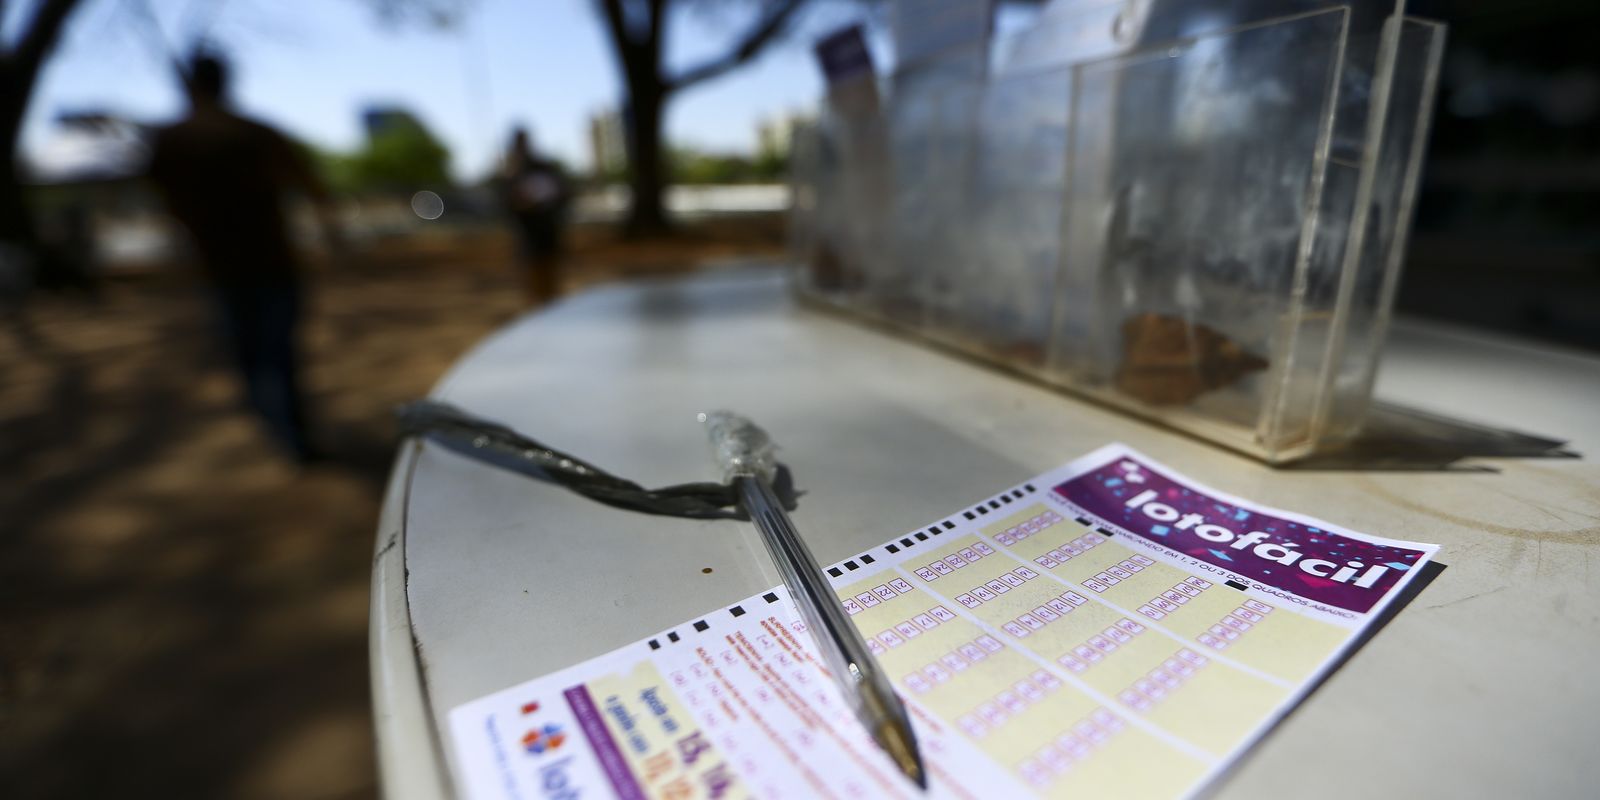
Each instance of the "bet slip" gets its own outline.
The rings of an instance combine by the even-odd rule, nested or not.
[[[869,738],[817,658],[808,632],[780,586],[581,664],[461,705],[449,713],[449,734],[458,789],[465,798],[800,798],[1185,797],[1201,791],[1301,700],[1433,556],[1437,546],[1375,537],[1217,492],[1120,445],[1111,445],[827,569],[847,611],[906,700],[931,778],[926,795],[908,782]]]

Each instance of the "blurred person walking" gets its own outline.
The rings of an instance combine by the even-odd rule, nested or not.
[[[558,162],[537,156],[526,128],[518,127],[514,131],[505,160],[503,175],[503,201],[515,224],[519,238],[522,280],[529,305],[543,305],[554,299],[559,290],[562,243],[566,214],[572,195],[570,181]]]
[[[202,53],[194,56],[182,78],[191,103],[188,116],[156,133],[147,174],[160,189],[173,215],[187,228],[215,294],[222,323],[240,371],[250,405],[289,454],[304,463],[319,457],[311,442],[300,384],[297,330],[303,300],[298,260],[290,241],[285,206],[290,193],[304,193],[324,208],[329,195],[299,150],[279,131],[233,112],[227,103],[228,66],[218,55]]]

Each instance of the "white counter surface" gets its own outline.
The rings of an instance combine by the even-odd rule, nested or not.
[[[833,315],[797,307],[776,271],[741,270],[595,289],[509,325],[460,361],[435,395],[650,486],[714,477],[697,410],[737,408],[770,429],[805,496],[794,518],[823,564],[848,556],[1111,441],[1121,441],[1226,492],[1384,536],[1440,543],[1445,571],[1281,725],[1218,789],[1219,797],[1594,797],[1600,788],[1600,563],[1600,469],[1594,459],[1473,459],[1478,471],[1284,471]],[[383,778],[390,798],[431,797],[449,791],[447,757],[439,736],[446,713],[457,704],[599,654],[780,582],[750,525],[656,518],[605,508],[560,489],[485,467],[433,446],[407,445],[401,452],[386,502],[374,565],[372,657]],[[1600,359],[1436,327],[1402,323],[1395,326],[1378,385],[1379,396],[1433,412],[1564,439],[1580,454],[1600,451]]]

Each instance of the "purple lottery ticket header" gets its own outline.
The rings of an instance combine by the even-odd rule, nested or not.
[[[646,796],[635,779],[626,759],[607,729],[602,715],[595,705],[585,685],[579,684],[565,690],[563,694],[586,737],[617,797],[623,800],[645,800]]]
[[[1122,456],[1053,488],[1056,493],[1092,514],[1135,535],[1207,563],[1325,605],[1365,614],[1382,598],[1425,556],[1425,551],[1370,542],[1276,516],[1213,496],[1162,474],[1137,458]]]

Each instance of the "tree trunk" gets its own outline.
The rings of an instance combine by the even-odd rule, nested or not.
[[[37,243],[37,236],[20,181],[17,146],[28,92],[14,87],[15,77],[12,70],[0,66],[0,132],[0,242],[18,247],[31,254]]]
[[[81,0],[41,0],[35,7],[31,20],[21,32],[15,35],[9,52],[0,53],[0,158],[4,163],[0,165],[0,241],[24,247],[31,252],[37,243],[36,232],[28,208],[17,165],[20,131],[41,66],[56,45],[67,20]]]
[[[624,231],[628,237],[641,237],[667,232],[671,227],[664,204],[663,197],[666,181],[662,142],[662,115],[666,92],[652,69],[648,74],[631,75],[628,81],[629,103],[625,122],[628,134],[631,199]]]

